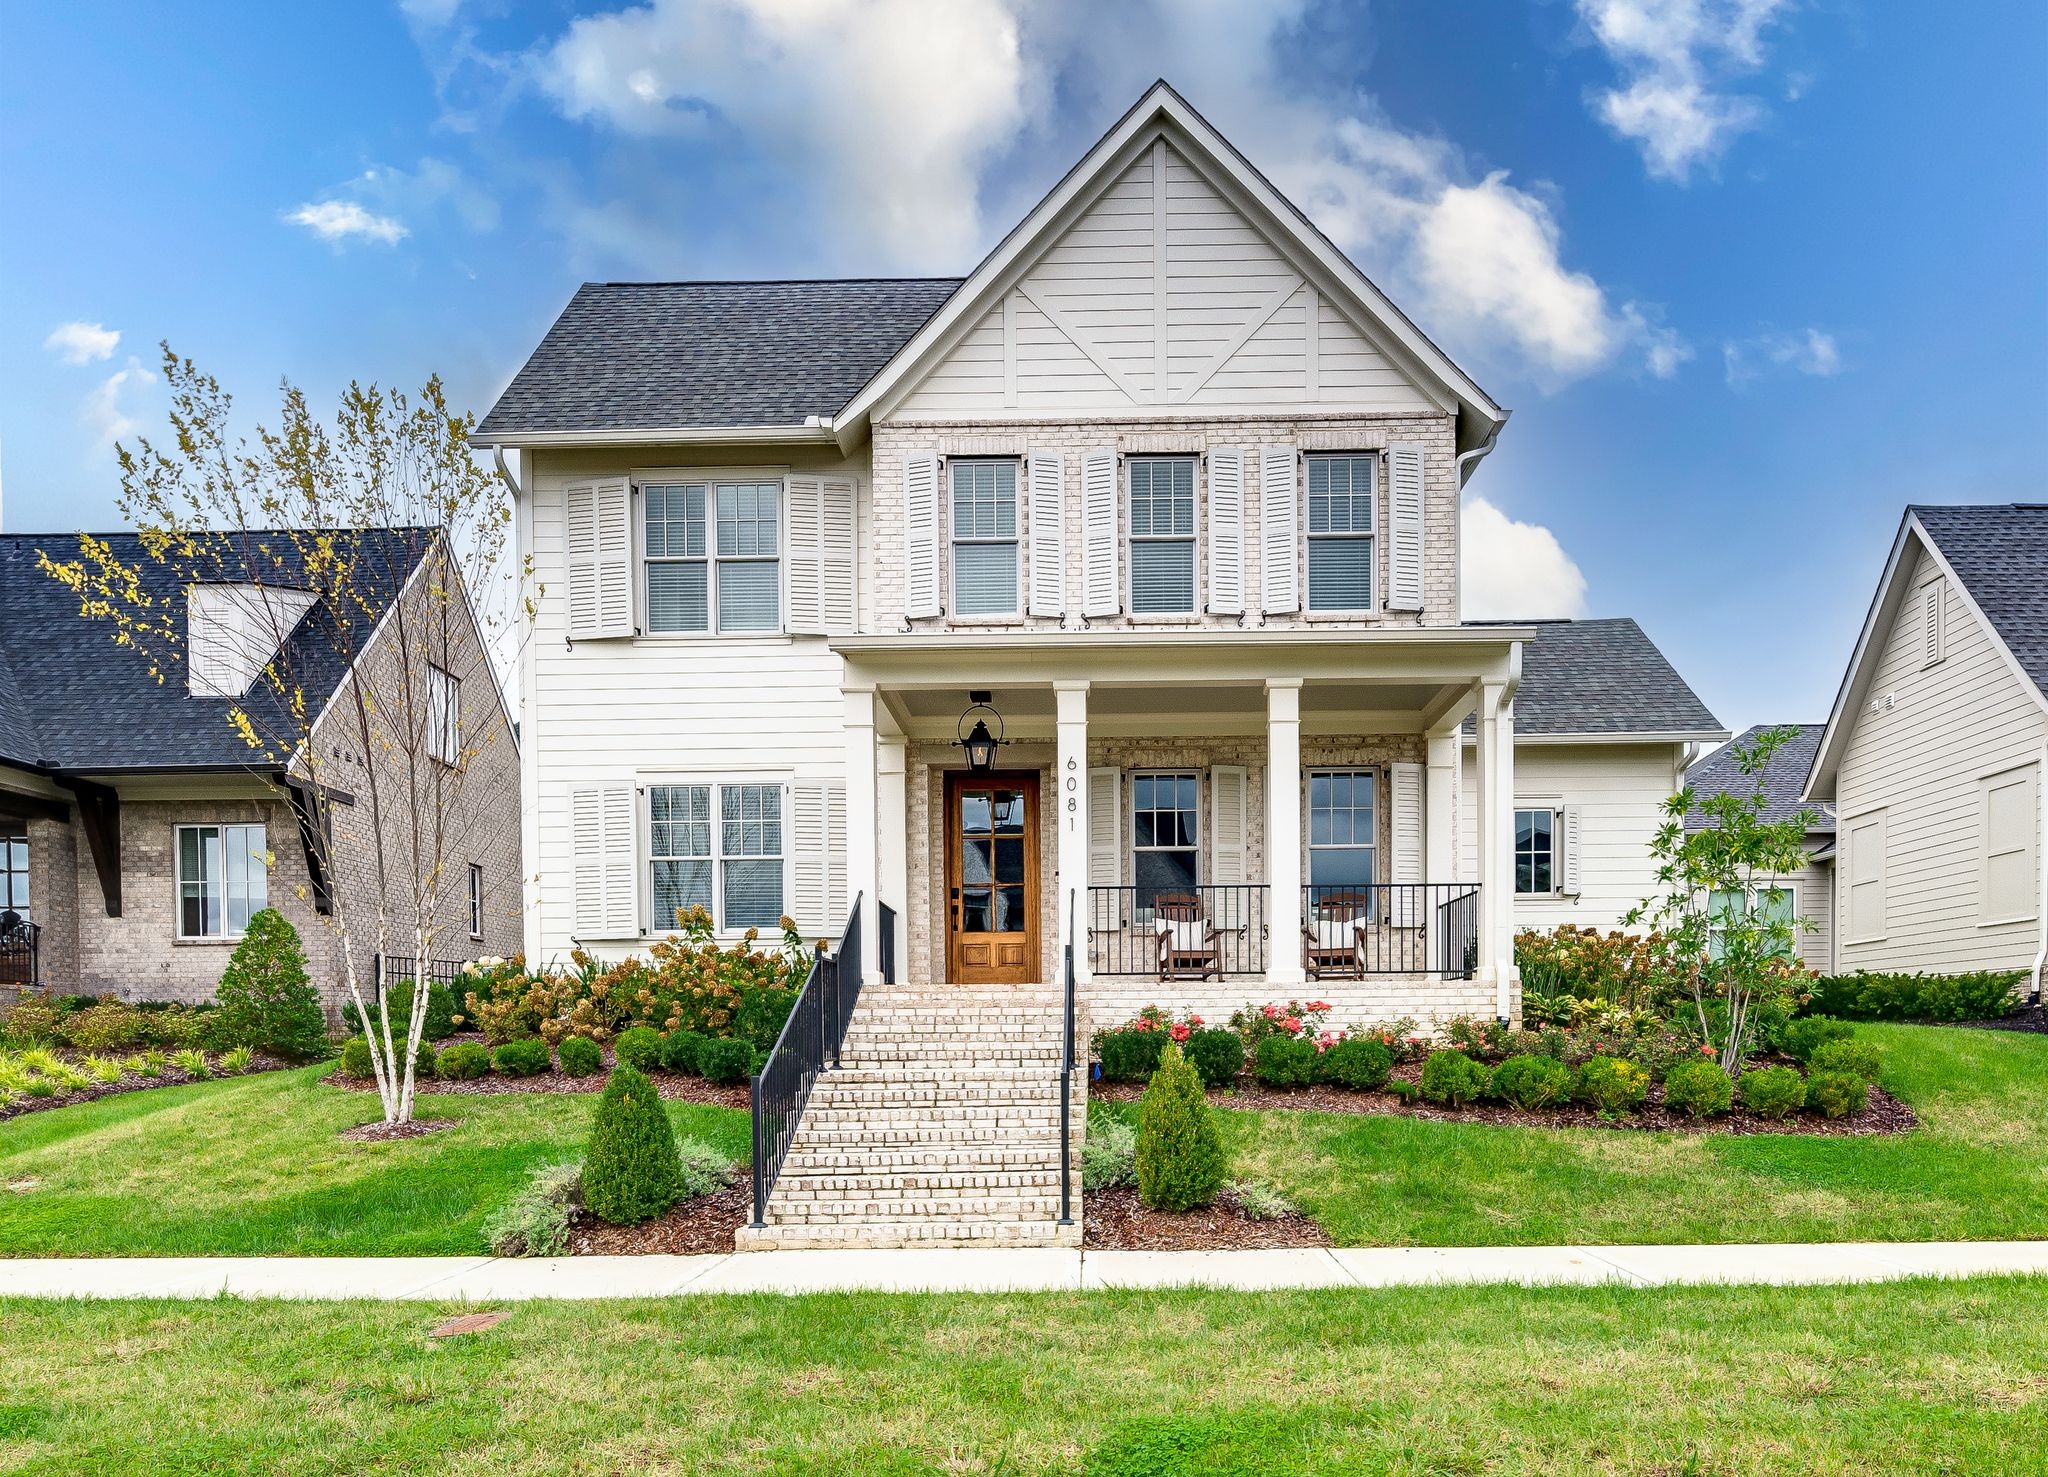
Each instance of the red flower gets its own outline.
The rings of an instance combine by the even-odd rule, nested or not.
[[[1291,1033],[1298,1034],[1302,1028],[1302,1023],[1299,1017],[1289,1016],[1280,1023],[1284,1029]]]
[[[1172,1040],[1178,1043],[1184,1043],[1191,1033],[1189,1026],[1182,1024],[1176,1024],[1169,1029],[1169,1034]]]
[[[1713,1048],[1708,1044],[1702,1043],[1699,1048],[1700,1053],[1705,1056],[1710,1056],[1714,1055]]]
[[[1326,1002],[1310,1002],[1306,1008],[1311,1013],[1326,1013],[1332,1009],[1331,1005]]]
[[[1262,1013],[1266,1019],[1273,1019],[1277,1017],[1278,1013],[1278,1009],[1275,1005],[1267,1004],[1262,1009]]]

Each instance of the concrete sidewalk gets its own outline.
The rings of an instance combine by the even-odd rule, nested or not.
[[[459,1302],[874,1290],[960,1292],[1066,1291],[1199,1285],[1238,1290],[1450,1284],[1774,1284],[1877,1282],[1915,1276],[1966,1276],[1990,1273],[2048,1273],[2048,1241],[1459,1248],[1359,1248],[1188,1252],[1080,1251],[1062,1249],[803,1251],[720,1255],[553,1258],[214,1258],[0,1259],[0,1297],[407,1299]]]

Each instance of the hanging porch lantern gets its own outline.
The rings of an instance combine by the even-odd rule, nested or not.
[[[970,692],[971,705],[962,715],[956,727],[956,733],[963,748],[970,773],[983,776],[993,770],[1002,739],[1003,719],[990,703],[991,694],[987,692]],[[972,731],[965,731],[968,719],[975,716],[979,711],[997,719],[998,732],[991,735],[986,720],[976,717]]]

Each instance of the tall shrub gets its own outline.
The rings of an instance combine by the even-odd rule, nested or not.
[[[583,1184],[584,1205],[596,1216],[612,1224],[637,1224],[664,1214],[681,1194],[682,1168],[672,1128],[653,1085],[645,1075],[627,1064],[616,1066],[597,1106],[585,1161]]]
[[[1176,1044],[1169,1043],[1141,1102],[1135,1166],[1140,1196],[1146,1205],[1160,1209],[1181,1211],[1212,1203],[1227,1177],[1228,1166],[1219,1131],[1199,1078]]]
[[[243,940],[236,946],[216,991],[223,1033],[237,1043],[250,1045],[292,1060],[311,1060],[327,1054],[326,1023],[318,997],[311,983],[297,929],[275,909],[266,908],[251,916]]]

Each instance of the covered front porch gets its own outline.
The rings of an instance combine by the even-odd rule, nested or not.
[[[850,889],[894,910],[898,975],[913,984],[1022,984],[1061,979],[1070,942],[1081,996],[1098,1023],[1154,1003],[1220,1020],[1244,1004],[1312,997],[1331,1001],[1342,1023],[1518,1012],[1511,953],[1512,698],[1518,678],[1518,629],[1489,628],[1342,633],[1234,631],[963,633],[844,639]],[[985,771],[970,768],[960,718],[974,701],[1002,742]],[[1459,797],[1459,724],[1478,715],[1477,793]],[[1461,802],[1479,817],[1476,865],[1460,868],[1456,841]]]

